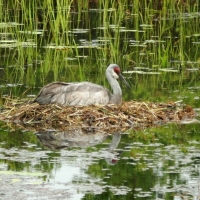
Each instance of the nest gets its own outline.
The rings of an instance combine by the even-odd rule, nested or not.
[[[44,105],[40,105],[36,103],[22,103],[10,101],[6,101],[4,107],[0,113],[0,120],[17,124],[21,126],[31,127],[37,129],[57,129],[61,130],[71,127],[81,127],[86,130],[100,129],[105,130],[113,131],[120,130],[124,130],[133,127],[148,127],[157,125],[161,125],[170,122],[177,122],[194,118],[195,116],[194,110],[188,105],[179,105],[173,102],[165,103],[140,102],[134,101],[124,102],[120,105],[116,105],[96,106],[93,105],[89,106],[83,106],[71,107],[58,105],[54,104]]]

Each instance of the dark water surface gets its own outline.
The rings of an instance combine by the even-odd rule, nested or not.
[[[11,96],[15,98],[34,98],[42,86],[53,81],[83,81],[87,80],[109,87],[104,75],[106,66],[111,63],[118,63],[122,69],[123,74],[131,85],[131,90],[122,86],[124,101],[133,100],[158,102],[179,101],[184,104],[190,104],[196,111],[196,119],[199,120],[200,102],[199,94],[200,90],[199,62],[200,56],[200,20],[199,3],[192,0],[190,5],[180,4],[170,9],[167,2],[161,10],[157,9],[151,4],[120,4],[115,7],[113,3],[94,5],[88,9],[79,9],[74,4],[69,11],[68,6],[54,9],[52,13],[49,9],[43,10],[37,3],[35,9],[27,10],[20,7],[12,8],[19,4],[4,3],[7,9],[1,9],[3,13],[0,23],[0,110],[6,97]],[[95,133],[87,133],[80,128],[76,128],[70,132],[58,132],[54,129],[41,132],[30,131],[5,122],[0,122],[0,199],[72,199],[76,200],[93,199],[136,199],[181,200],[179,199],[197,200],[200,196],[200,126],[198,122],[190,123],[186,121],[181,124],[170,124],[149,128],[142,128],[138,130],[130,130],[112,135],[107,132],[99,131]]]

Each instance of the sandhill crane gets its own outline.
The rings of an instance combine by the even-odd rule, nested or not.
[[[116,64],[110,64],[106,70],[106,75],[107,79],[110,84],[113,91],[112,95],[109,90],[104,87],[100,85],[88,82],[74,82],[70,83],[60,82],[54,82],[47,85],[42,88],[39,93],[34,102],[38,102],[40,104],[46,104],[55,103],[63,105],[76,106],[99,105],[116,104],[120,104],[122,100],[122,93],[120,85],[116,79],[120,77],[127,86],[130,87],[125,78],[121,75],[119,66]]]

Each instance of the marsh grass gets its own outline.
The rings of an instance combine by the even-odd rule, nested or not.
[[[0,10],[3,12],[0,16],[0,43],[1,59],[6,72],[6,77],[2,81],[26,84],[30,86],[40,86],[52,81],[62,80],[73,81],[94,80],[92,74],[98,74],[94,82],[105,84],[105,67],[110,63],[117,63],[121,66],[123,70],[128,70],[134,67],[147,67],[153,69],[178,67],[181,62],[183,70],[188,67],[193,68],[199,67],[199,35],[200,30],[199,23],[199,5],[198,1],[175,1],[137,1],[131,2],[127,0],[122,2],[101,0],[87,2],[82,0],[52,1],[46,0],[42,1],[13,1],[9,0],[0,4]],[[3,58],[6,53],[8,55]],[[158,79],[154,78],[154,82]]]

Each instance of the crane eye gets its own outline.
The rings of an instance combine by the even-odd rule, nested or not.
[[[114,67],[114,71],[116,74],[120,74],[120,68],[118,67]]]

